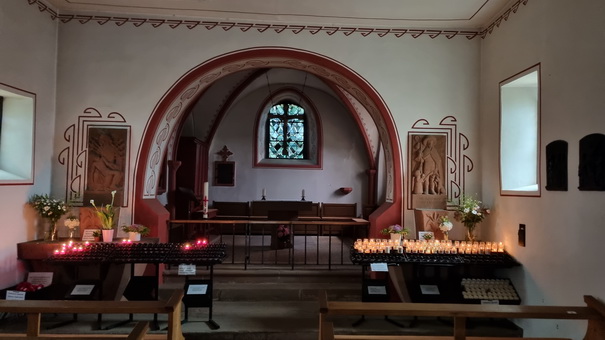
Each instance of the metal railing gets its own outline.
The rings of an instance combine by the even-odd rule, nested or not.
[[[363,219],[349,218],[327,218],[275,221],[271,221],[258,218],[243,219],[176,220],[169,220],[169,242],[182,242],[193,241],[204,238],[211,242],[226,243],[228,256],[223,263],[240,264],[246,269],[252,266],[287,266],[293,269],[297,266],[313,265],[315,267],[331,269],[335,265],[351,265],[349,251],[355,240],[366,236],[369,222]]]

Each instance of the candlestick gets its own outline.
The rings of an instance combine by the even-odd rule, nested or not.
[[[208,182],[204,182],[203,187],[203,218],[208,218],[208,196],[209,186]]]
[[[262,196],[261,200],[265,200],[266,198],[266,190],[264,187],[262,190]]]

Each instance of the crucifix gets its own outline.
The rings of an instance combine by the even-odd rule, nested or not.
[[[228,161],[228,159],[233,153],[225,146],[219,151],[215,153],[220,156],[222,160],[214,162],[215,166],[214,177],[214,186],[234,186],[235,182],[235,163],[232,161]]]
[[[228,149],[226,145],[220,150],[220,151],[215,154],[217,154],[220,156],[221,156],[223,162],[225,162],[229,159],[227,158],[233,154],[229,149]]]

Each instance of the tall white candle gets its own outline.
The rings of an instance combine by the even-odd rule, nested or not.
[[[264,187],[262,190],[262,196],[266,196],[266,190]]]
[[[305,196],[305,189],[302,189],[302,196]]]
[[[208,213],[208,196],[209,186],[208,182],[204,182],[203,187],[203,210],[204,218],[206,218]]]

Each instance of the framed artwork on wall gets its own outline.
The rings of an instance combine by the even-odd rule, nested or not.
[[[118,207],[123,205],[127,193],[128,177],[127,165],[129,157],[130,145],[130,127],[112,126],[96,126],[92,125],[88,126],[87,137],[87,159],[86,164],[84,197],[83,202],[86,205],[92,198],[99,204],[110,204],[112,197],[111,192],[115,190],[114,205]]]
[[[214,161],[214,179],[213,186],[235,186],[235,162],[231,161]]]

